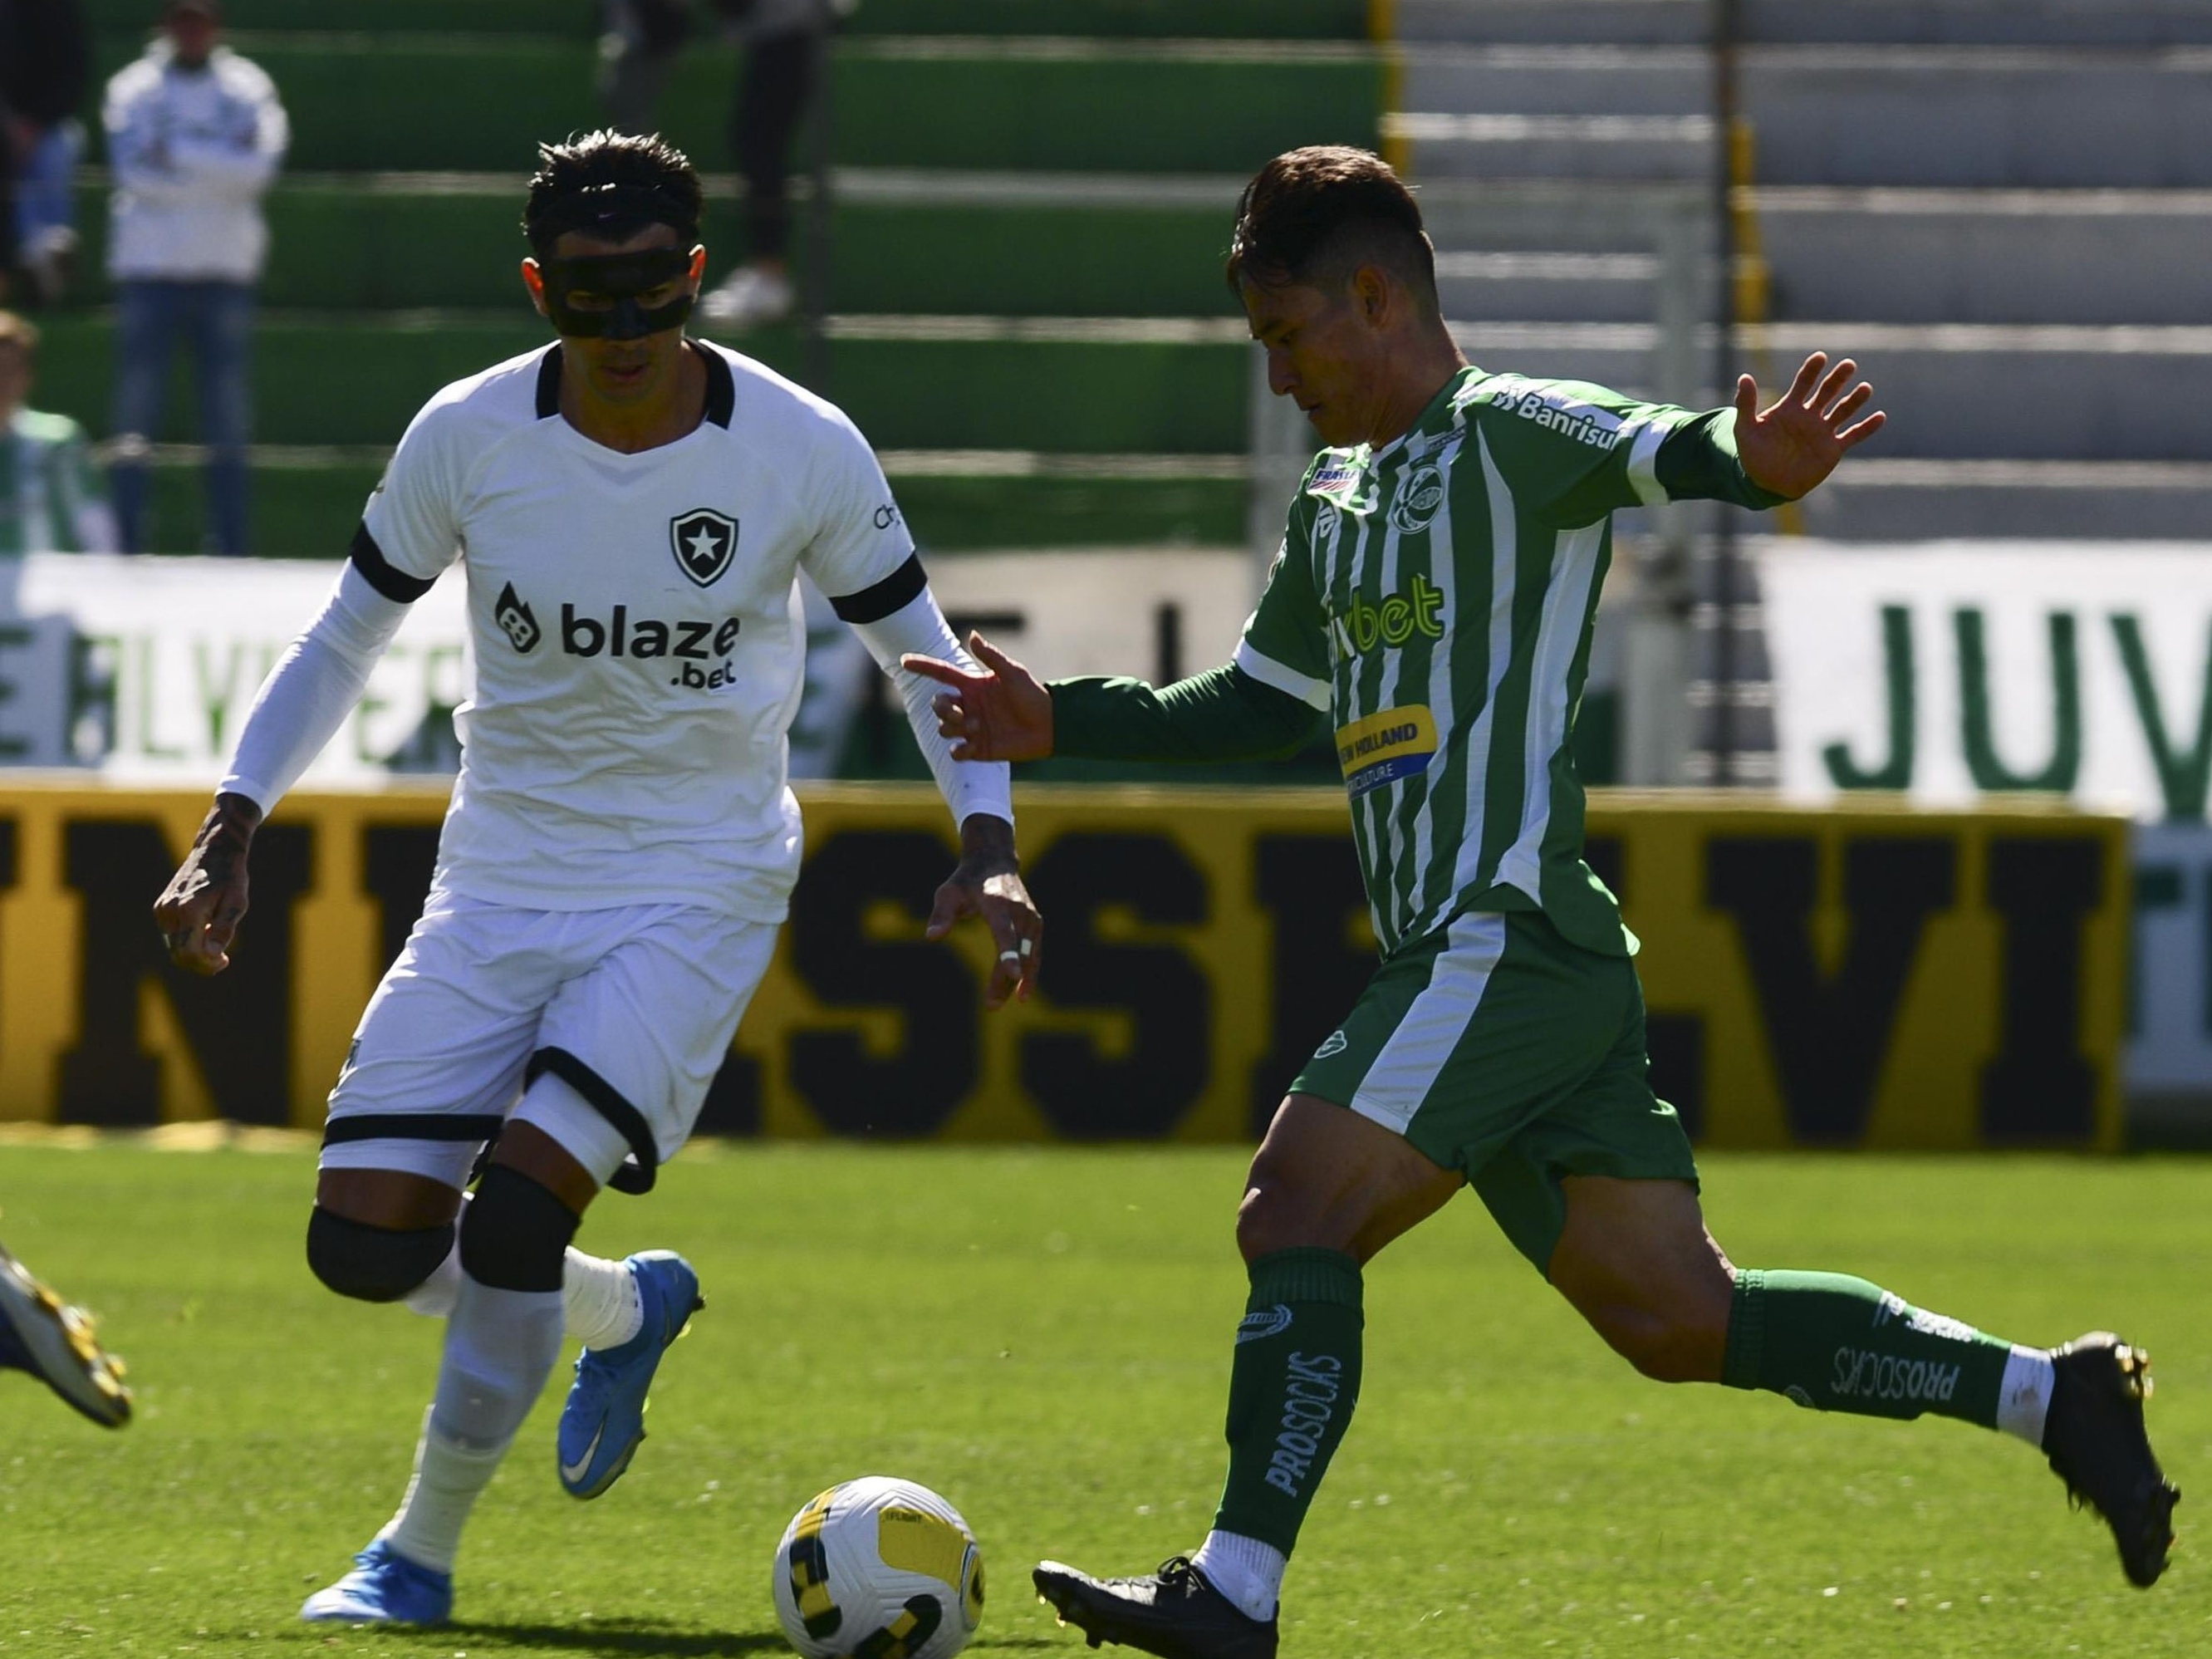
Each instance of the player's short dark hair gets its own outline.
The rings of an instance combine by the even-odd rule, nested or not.
[[[1413,195],[1386,161],[1372,152],[1347,146],[1310,146],[1277,155],[1252,179],[1243,192],[1224,271],[1232,292],[1249,283],[1263,288],[1340,285],[1364,264],[1382,264],[1407,282],[1432,310],[1437,306],[1434,252]]]
[[[561,235],[579,230],[608,241],[624,241],[655,223],[675,228],[687,248],[696,241],[702,201],[702,184],[688,156],[658,135],[637,136],[602,129],[560,143],[539,145],[539,167],[530,180],[522,227],[538,258],[547,258]]]

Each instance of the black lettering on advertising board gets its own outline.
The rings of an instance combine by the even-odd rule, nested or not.
[[[1906,985],[1929,918],[1955,902],[1957,845],[1951,838],[1885,836],[1851,840],[1844,848],[1844,896],[1850,927],[1842,963],[1832,975],[1821,971],[1810,929],[1816,900],[1819,842],[1811,836],[1715,837],[1706,847],[1707,901],[1736,920],[1794,1140],[1804,1146],[1849,1146],[1862,1139]]]
[[[1352,841],[1315,806],[1211,799],[1192,832],[1109,802],[1054,796],[1035,809],[1030,880],[1050,928],[1041,996],[987,1052],[977,930],[933,945],[920,932],[953,850],[917,803],[834,804],[798,889],[779,957],[709,1091],[698,1130],[740,1136],[801,1113],[834,1135],[921,1138],[945,1131],[1089,1140],[1262,1133],[1289,1082],[1362,994],[1376,964]],[[2111,1145],[2118,1139],[2116,1077],[2130,863],[2118,821],[1860,813],[1842,823],[1805,812],[1607,811],[1588,855],[1644,937],[1656,1006],[1646,1022],[1652,1086],[1708,1144],[1923,1146]],[[0,963],[19,1116],[96,1126],[143,1127],[179,1109],[179,1066],[223,1118],[254,1125],[308,1120],[325,1079],[295,1078],[301,1050],[337,1061],[358,1011],[350,998],[401,949],[429,884],[437,839],[433,802],[328,810],[309,796],[256,838],[253,908],[230,972],[202,981],[171,968],[149,912],[180,851],[181,803],[27,790],[0,815],[0,888],[17,923],[42,931],[58,905],[75,919],[77,968],[57,980],[32,957]],[[2140,866],[2144,907],[2196,902],[2167,860]],[[307,891],[315,866],[359,872],[355,892]],[[359,836],[360,860],[310,857],[319,835]],[[308,960],[295,925],[312,925],[341,960]]]
[[[981,986],[958,951],[949,944],[871,939],[865,929],[868,910],[888,900],[921,923],[930,913],[935,890],[952,866],[947,847],[935,834],[917,831],[848,831],[831,836],[808,860],[790,912],[787,944],[797,973],[819,1000],[836,1010],[896,1009],[903,1016],[902,1047],[887,1059],[871,1056],[860,1032],[848,1029],[796,1032],[789,1038],[789,1069],[793,1087],[831,1132],[846,1135],[925,1136],[939,1129],[975,1085],[978,1066]]]
[[[1102,914],[1118,907],[1147,925],[1197,925],[1208,919],[1206,878],[1173,841],[1164,836],[1073,832],[1055,840],[1029,876],[1030,889],[1051,928],[1039,988],[1049,1006],[1069,1010],[1126,1010],[1134,1030],[1126,1056],[1108,1058],[1089,1035],[1063,1031],[1031,1032],[1020,1040],[1022,1084],[1058,1133],[1073,1139],[1147,1139],[1167,1134],[1203,1091],[1212,1069],[1212,987],[1187,954],[1170,945],[1110,942],[1101,935]]]
[[[423,908],[434,871],[441,828],[423,825],[374,825],[364,830],[362,842],[363,883],[378,904],[380,915],[375,972],[380,976],[397,958]]]
[[[64,879],[82,898],[78,1045],[59,1057],[59,1118],[65,1122],[114,1126],[155,1124],[160,1119],[160,1063],[141,1046],[139,988],[149,980],[160,986],[220,1115],[244,1124],[282,1125],[289,1123],[294,968],[292,906],[308,887],[312,830],[297,825],[265,825],[254,838],[251,909],[229,970],[211,979],[197,978],[173,967],[151,917],[151,907],[175,868],[177,856],[159,823],[149,821],[80,820],[64,825]]]
[[[1647,1009],[1645,1034],[1649,1081],[1655,1095],[1674,1109],[1686,1133],[1694,1141],[1701,1137],[1705,1123],[1706,1026],[1700,1014],[1678,1012],[1652,1012]],[[1630,902],[1627,850],[1623,836],[1593,833],[1585,839],[1584,862],[1625,907]]]
[[[1263,1134],[1290,1085],[1317,1046],[1352,1009],[1378,965],[1374,951],[1357,949],[1352,942],[1355,921],[1366,911],[1366,897],[1354,847],[1348,835],[1261,835],[1254,840],[1255,896],[1267,915],[1272,937],[1270,976],[1273,995],[1268,1049],[1253,1069],[1249,1125],[1254,1134]]]
[[[2103,899],[2106,876],[2101,844],[2093,839],[1998,837],[1990,842],[1987,902],[2003,919],[2001,1051],[1983,1070],[1980,1109],[1981,1131],[1994,1144],[2079,1142],[2094,1133],[2097,1072],[2081,1053],[2083,925]]]

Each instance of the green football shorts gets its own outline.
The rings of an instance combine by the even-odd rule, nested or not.
[[[1698,1181],[1692,1151],[1674,1109],[1655,1097],[1648,1079],[1644,998],[1632,960],[1587,951],[1565,940],[1540,913],[1468,912],[1383,963],[1343,1024],[1324,1041],[1290,1088],[1342,1105],[1397,1133],[1437,1164],[1462,1172],[1515,1246],[1543,1272],[1565,1223],[1563,1178],[1574,1175]]]

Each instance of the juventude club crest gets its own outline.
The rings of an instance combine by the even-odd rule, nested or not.
[[[1445,489],[1440,471],[1433,464],[1423,463],[1407,475],[1401,484],[1390,512],[1390,521],[1401,533],[1413,534],[1427,529],[1444,501]]]
[[[670,521],[671,547],[677,563],[689,579],[702,588],[713,585],[732,563],[740,530],[737,520],[711,509],[695,509]]]

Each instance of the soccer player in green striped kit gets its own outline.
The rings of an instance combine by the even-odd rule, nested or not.
[[[1237,1222],[1251,1296],[1235,1334],[1228,1413],[1229,1474],[1213,1527],[1199,1551],[1143,1577],[1102,1580],[1048,1561],[1035,1573],[1040,1594],[1090,1637],[1176,1659],[1273,1656],[1278,1589],[1303,1519],[1352,1417],[1361,1375],[1363,1270],[1382,1248],[1471,1185],[1512,1241],[1613,1347],[1649,1377],[1767,1389],[1816,1409],[1906,1419],[1932,1411],[2024,1437],[2111,1523],[2128,1577],[2148,1586],[2165,1568],[2174,1502],[2143,1431],[2144,1356],[2106,1332],[2048,1351],[1995,1338],[1842,1273],[1736,1269],[1704,1226],[1692,1152],[1674,1112],[1649,1086],[1643,1000],[1616,902],[1583,860],[1584,800],[1570,743],[1617,508],[1700,497],[1764,508],[1804,495],[1884,422],[1850,362],[1813,356],[1769,409],[1747,375],[1731,408],[1694,413],[1578,384],[1490,373],[1465,362],[1443,324],[1419,206],[1387,166],[1365,151],[1324,147],[1278,156],[1245,191],[1227,266],[1279,394],[1294,397],[1325,442],[1291,507],[1285,546],[1231,664],[1157,691],[1132,679],[1037,680],[979,640],[983,672],[909,659],[940,682],[939,726],[962,758],[1016,761],[1054,754],[1200,761],[1279,756],[1303,747],[1325,710],[1335,732],[1382,960],[1366,990],[1294,1080],[1255,1157]]]

